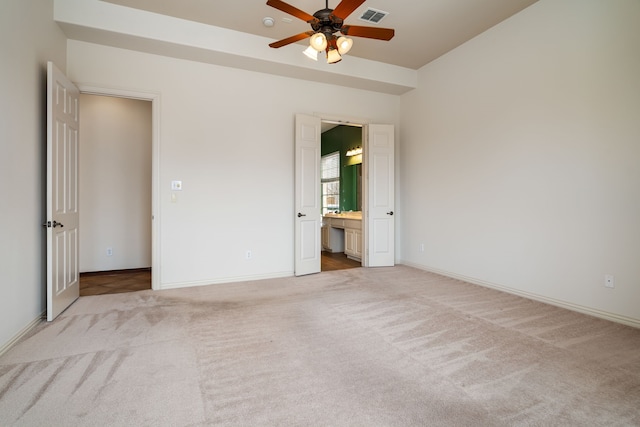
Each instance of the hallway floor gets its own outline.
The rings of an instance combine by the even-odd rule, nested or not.
[[[121,270],[100,272],[80,273],[80,296],[84,296],[110,294],[132,292],[151,289],[151,269],[134,269],[130,270]]]
[[[151,289],[151,269],[133,269],[129,270],[123,270],[83,273],[80,274],[80,296],[85,296],[111,294],[132,292]],[[321,271],[331,271],[361,267],[361,263],[350,259],[343,253],[331,253],[322,251]]]

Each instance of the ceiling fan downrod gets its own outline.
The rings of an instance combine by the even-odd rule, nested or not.
[[[320,32],[324,34],[328,41],[334,38],[333,34],[341,30],[343,24],[343,20],[333,14],[333,9],[328,8],[328,0],[325,1],[326,8],[315,12],[313,16],[318,20],[311,23],[312,28],[316,33]]]

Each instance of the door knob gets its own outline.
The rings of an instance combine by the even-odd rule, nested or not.
[[[394,214],[394,212],[392,211],[388,212],[387,211],[387,215],[393,216]]]
[[[299,218],[305,216],[306,216],[306,214],[298,213],[297,215]]]
[[[53,228],[60,226],[58,227],[63,227],[65,226],[61,223],[54,220],[53,222],[49,221],[48,221],[42,225],[48,228],[54,227]]]

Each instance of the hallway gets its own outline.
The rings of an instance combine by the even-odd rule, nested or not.
[[[134,269],[130,270],[120,270],[100,272],[80,273],[80,296],[85,296],[124,293],[151,289],[151,269]],[[331,253],[322,251],[321,271],[333,271],[361,267],[361,263],[357,261],[349,259],[342,253]]]

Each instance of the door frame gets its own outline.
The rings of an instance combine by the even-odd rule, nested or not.
[[[361,135],[363,151],[362,156],[362,220],[363,255],[361,262],[362,267],[369,267],[368,240],[369,240],[368,227],[368,216],[369,206],[368,187],[369,183],[367,178],[369,173],[365,158],[367,154],[367,148],[368,144],[366,140],[367,138],[368,126],[372,121],[368,119],[321,113],[314,113],[313,115],[320,118],[321,123],[324,122],[347,126],[357,126],[361,128]]]
[[[161,285],[160,279],[161,275],[160,262],[160,226],[161,222],[160,215],[160,142],[160,101],[161,97],[159,92],[147,92],[108,87],[98,86],[80,83],[75,83],[79,89],[81,94],[108,96],[147,101],[152,102],[152,153],[151,166],[152,170],[151,225],[152,225],[151,232],[151,286],[153,290],[159,290]]]

